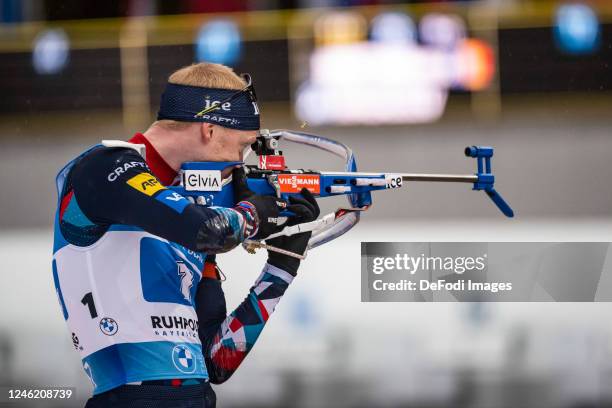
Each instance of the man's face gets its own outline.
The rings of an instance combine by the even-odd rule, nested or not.
[[[254,130],[249,131],[232,129],[215,125],[211,127],[213,133],[207,148],[214,157],[213,161],[242,161],[244,150],[253,143],[254,143],[258,132]]]

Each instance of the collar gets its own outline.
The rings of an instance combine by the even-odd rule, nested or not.
[[[171,168],[145,136],[141,133],[136,133],[129,141],[129,143],[142,144],[146,145],[146,160],[147,164],[155,176],[160,180],[163,185],[167,186],[172,184],[177,174],[175,170]]]

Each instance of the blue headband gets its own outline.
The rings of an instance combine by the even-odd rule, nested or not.
[[[238,90],[218,89],[168,83],[161,99],[160,108],[157,116],[158,120],[167,119],[186,122],[204,122],[216,124],[225,127],[242,130],[260,130],[260,124],[259,109],[253,92],[248,89]]]

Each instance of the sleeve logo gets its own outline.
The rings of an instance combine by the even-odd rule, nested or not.
[[[149,196],[153,195],[157,192],[166,188],[153,176],[149,173],[141,173],[127,180],[127,184],[133,188]]]

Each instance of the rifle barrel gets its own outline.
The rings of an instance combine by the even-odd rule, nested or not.
[[[478,176],[473,174],[460,175],[458,174],[413,174],[405,173],[401,174],[403,181],[415,181],[438,182],[457,182],[474,183],[478,181]]]
[[[391,174],[401,176],[404,181],[414,181],[437,182],[455,182],[474,183],[478,181],[478,176],[474,174],[435,174],[413,173],[399,173],[387,172],[383,173],[363,172],[344,172],[324,171],[320,173],[324,175],[347,176],[357,176],[355,177],[364,176],[364,177],[371,176],[380,176],[384,174]]]

